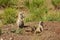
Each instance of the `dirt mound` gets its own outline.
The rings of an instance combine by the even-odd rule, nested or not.
[[[45,22],[43,24],[44,31],[38,34],[30,34],[30,35],[28,35],[29,33],[25,34],[25,35],[21,35],[21,34],[15,34],[15,33],[6,33],[0,36],[0,38],[3,38],[4,40],[9,40],[10,38],[11,40],[60,40],[60,22]],[[35,22],[35,25],[36,25],[36,22]],[[33,27],[34,25],[32,25]],[[29,24],[31,26],[30,24]],[[32,24],[33,24],[33,23]],[[8,28],[9,28],[9,27]],[[5,29],[5,28],[4,29]]]

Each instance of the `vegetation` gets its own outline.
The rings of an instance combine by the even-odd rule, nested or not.
[[[25,0],[25,2],[24,2],[26,7],[28,7],[30,9],[34,8],[38,8],[42,6],[44,4],[44,0]]]
[[[60,0],[52,0],[52,4],[56,7],[54,8],[60,8]]]
[[[15,31],[17,32],[14,33],[19,34],[24,34],[24,30],[25,29],[21,28]]]
[[[31,21],[38,21],[43,20],[42,15],[45,15],[43,14],[47,13],[48,10],[47,9],[44,5],[44,0],[32,0],[31,2],[28,0],[25,1],[25,6],[29,9],[30,13],[30,15],[27,19],[26,17],[26,22]]]
[[[16,29],[12,29],[11,32],[14,33],[16,32]]]
[[[60,21],[60,14],[59,14],[60,12],[59,13],[52,13],[50,14],[48,13],[49,10],[46,5],[44,5],[45,0],[26,0],[24,1],[24,7],[28,8],[29,11],[29,14],[28,17],[25,17],[25,20],[24,20],[25,22],[31,22],[31,21]],[[11,8],[12,6],[11,5],[15,6],[14,5],[17,5],[17,0],[0,0],[0,6],[5,6],[6,8],[5,8],[5,11],[4,11],[3,16],[0,16],[0,21],[2,19],[2,21],[4,24],[11,24],[11,23],[15,23],[16,22],[16,16],[18,16],[16,15],[16,9],[15,8]],[[60,5],[60,0],[52,0],[52,3],[53,5]],[[7,6],[8,6],[8,9]],[[9,6],[11,6],[9,7]],[[1,15],[1,14],[0,15]]]
[[[29,17],[27,17],[25,18],[25,22],[38,21],[60,21],[60,17],[59,19],[60,15],[59,13],[55,13],[54,14],[52,13],[50,14],[48,13],[49,9],[44,5],[45,0],[35,0],[29,1],[31,0],[26,0],[25,3],[26,8],[27,7],[30,12],[30,13]],[[56,5],[60,4],[60,0],[52,0],[52,2],[55,6]]]
[[[8,24],[15,23],[16,19],[16,12],[17,14],[16,9],[10,8],[6,8],[3,14],[3,19],[2,19],[4,24]]]
[[[9,7],[17,4],[17,0],[0,0],[0,6],[5,7]]]
[[[53,5],[57,5],[60,4],[60,0],[52,0]]]

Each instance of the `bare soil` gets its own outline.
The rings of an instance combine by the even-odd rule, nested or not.
[[[60,40],[60,22],[54,22],[56,21],[52,22],[51,21],[49,22],[43,22],[43,25],[44,31],[38,34],[34,34],[30,32],[25,33],[24,31],[25,34],[24,35],[20,34],[12,33],[5,33],[0,36],[0,40],[1,38],[5,40],[11,40],[9,39],[14,40]],[[5,25],[5,26],[1,28],[2,29],[7,30],[9,32],[10,31],[12,27],[17,28],[15,27],[10,25],[6,25],[8,26]],[[32,22],[25,25],[31,25],[29,27],[33,26],[39,23],[37,22]]]

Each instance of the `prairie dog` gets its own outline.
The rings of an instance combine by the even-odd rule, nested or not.
[[[23,28],[24,24],[24,14],[23,16],[24,13],[23,12],[19,12],[17,20],[17,26],[21,28]]]
[[[43,26],[40,24],[43,22],[40,21],[37,28],[36,27],[35,33],[39,33],[43,31]]]

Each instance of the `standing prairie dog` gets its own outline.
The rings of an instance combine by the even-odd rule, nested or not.
[[[43,26],[40,24],[43,22],[40,21],[37,28],[36,27],[35,33],[39,33],[43,31]]]
[[[23,16],[24,13],[23,12],[19,12],[17,20],[17,25],[19,28],[23,28],[24,26],[24,14]]]

